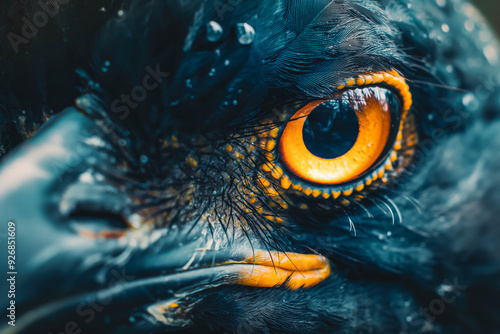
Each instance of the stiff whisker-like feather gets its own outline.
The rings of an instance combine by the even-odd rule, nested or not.
[[[398,206],[393,200],[384,194],[381,194],[382,197],[389,203],[391,208],[391,212],[396,212],[396,216],[397,214],[399,224],[402,224],[403,222],[403,218]],[[395,222],[393,220],[393,226]],[[394,214],[393,217],[394,219]]]
[[[383,199],[378,197],[376,198],[371,198],[372,202],[377,203],[377,202],[380,203],[387,208],[391,217],[392,226],[393,225],[395,225],[395,216],[391,206]],[[381,208],[381,209],[386,215],[388,213],[386,212]]]
[[[354,232],[354,236],[358,235],[357,234],[356,228],[354,222],[351,217],[349,213],[342,207],[338,207],[342,210],[340,211],[343,211],[349,222],[350,229],[349,230],[350,232]]]

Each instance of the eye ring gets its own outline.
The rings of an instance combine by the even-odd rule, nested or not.
[[[410,111],[413,103],[410,89],[405,79],[396,70],[359,74],[352,78],[345,78],[337,87],[337,94],[365,88],[376,87],[385,89],[394,94],[393,97],[397,99],[399,108],[393,115],[393,128],[387,145],[379,160],[363,175],[356,179],[343,184],[320,184],[310,182],[291,172],[283,162],[283,158],[279,149],[281,139],[284,128],[276,126],[258,134],[259,144],[263,150],[264,160],[260,167],[264,174],[258,178],[258,186],[265,190],[272,197],[281,196],[279,188],[288,191],[300,193],[307,196],[337,199],[341,196],[348,197],[356,193],[361,192],[368,186],[375,188],[380,184],[385,184],[405,171],[412,161],[418,141],[418,134],[416,130],[416,121],[414,116]],[[295,115],[291,117],[285,108],[283,112],[263,121],[266,126],[275,122],[288,122],[298,119]],[[326,158],[335,157],[342,153],[336,147],[334,154],[319,154]],[[309,107],[319,106],[327,100],[313,101]],[[349,143],[353,143],[355,137],[351,137]],[[345,144],[342,148],[349,148]],[[348,124],[352,130],[352,124]]]
[[[306,120],[313,110],[329,100],[321,100],[310,103],[296,113],[288,123],[279,142],[279,148],[280,156],[285,166],[296,175],[309,182],[324,185],[340,185],[354,180],[362,175],[377,162],[386,148],[390,136],[393,123],[390,110],[385,110],[375,97],[370,97],[366,106],[356,111],[359,125],[359,135],[354,145],[345,155],[332,159],[326,159],[312,154],[305,144],[303,131]]]

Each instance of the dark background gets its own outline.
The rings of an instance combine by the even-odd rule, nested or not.
[[[500,21],[498,17],[500,13],[500,0],[472,0],[476,5],[483,13],[489,20],[494,27],[498,35],[500,35]]]

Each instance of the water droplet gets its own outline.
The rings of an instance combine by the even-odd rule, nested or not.
[[[85,96],[83,96],[76,98],[75,102],[76,106],[82,109],[88,108],[91,105],[90,100],[87,96],[83,95]]]
[[[485,56],[488,60],[490,64],[496,64],[498,61],[499,56],[496,48],[492,45],[489,45],[485,47],[483,51]]]
[[[145,164],[146,163],[149,161],[148,157],[144,155],[141,155],[140,157],[140,161]]]
[[[90,171],[88,171],[80,175],[79,180],[82,183],[88,184],[93,183],[94,179]]]
[[[109,67],[110,66],[110,62],[111,61],[107,60],[104,62],[104,66]]]
[[[100,10],[101,12],[105,12],[106,11],[105,7],[101,7]]]
[[[192,88],[193,87],[191,79],[187,79],[186,81],[186,85],[188,88]]]
[[[468,93],[463,96],[462,101],[463,105],[469,110],[475,109],[477,105],[477,100],[474,94],[472,93]]]
[[[207,39],[211,42],[215,42],[219,41],[222,37],[223,33],[223,29],[220,24],[214,21],[210,21],[207,25]]]
[[[94,147],[103,147],[106,145],[104,141],[98,136],[93,136],[85,140],[85,143]]]
[[[437,293],[442,297],[451,292],[453,292],[453,286],[452,286],[448,284],[441,284],[437,289]]]
[[[136,228],[140,228],[142,223],[142,220],[140,215],[136,213],[133,214],[128,217],[128,221],[132,227]]]
[[[229,66],[230,64],[230,60],[226,59],[224,63],[225,66]]]
[[[233,100],[233,105],[235,105],[235,107],[238,103],[238,101],[237,100]]]
[[[119,17],[122,17],[124,15],[124,11],[123,10],[119,10],[117,14],[118,14]]]
[[[475,25],[473,21],[469,20],[468,19],[465,23],[465,28],[468,32],[472,32],[474,29]]]
[[[443,24],[441,27],[443,32],[448,33],[450,31],[450,27],[446,24]]]
[[[247,45],[252,44],[255,38],[255,32],[254,28],[247,23],[240,23],[236,25],[236,33],[239,43],[243,45]]]
[[[123,147],[126,146],[127,143],[125,139],[120,139],[119,141],[119,145]]]

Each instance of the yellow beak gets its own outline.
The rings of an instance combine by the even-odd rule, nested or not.
[[[317,285],[328,277],[332,271],[329,262],[325,257],[318,255],[309,255],[293,253],[270,252],[258,250],[254,256],[248,258],[243,261],[226,263],[224,264],[246,264],[239,269],[236,284],[257,287],[275,287],[283,285],[285,282],[289,289],[294,290],[301,288],[308,288]]]

